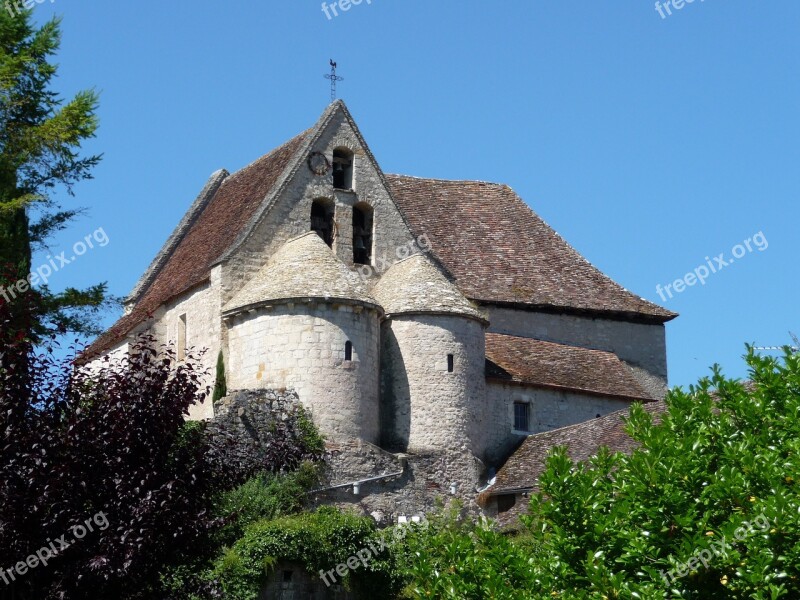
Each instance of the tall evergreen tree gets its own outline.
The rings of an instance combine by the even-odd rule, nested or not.
[[[82,156],[81,146],[84,141],[94,136],[98,123],[96,112],[98,100],[94,91],[81,91],[67,103],[50,87],[58,69],[51,59],[60,47],[60,21],[54,18],[37,29],[32,23],[31,10],[13,11],[0,10],[0,285],[5,293],[0,300],[18,306],[14,327],[24,335],[35,335],[46,329],[90,334],[97,331],[94,317],[107,301],[105,283],[82,290],[70,288],[60,293],[52,293],[46,285],[38,285],[33,292],[15,285],[18,281],[28,279],[31,272],[33,251],[44,244],[51,235],[63,229],[81,210],[76,208],[62,209],[53,198],[53,192],[62,185],[72,196],[74,184],[91,176],[91,170],[100,161],[100,156]],[[19,302],[19,294],[31,294],[27,302]],[[22,308],[34,306],[33,314]]]
[[[218,355],[218,358],[216,366],[216,379],[212,398],[212,402],[215,403],[227,395],[227,387],[225,371],[224,357],[221,350]]]

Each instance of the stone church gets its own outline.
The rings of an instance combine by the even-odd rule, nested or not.
[[[438,497],[456,496],[476,510],[478,494],[491,485],[493,476],[528,437],[605,416],[639,402],[661,400],[667,388],[665,323],[677,315],[629,292],[596,269],[557,234],[506,185],[474,181],[453,181],[384,174],[343,101],[331,103],[314,126],[236,173],[215,172],[128,297],[124,315],[88,349],[88,357],[123,355],[136,335],[145,331],[176,346],[180,358],[190,347],[207,349],[205,366],[212,377],[218,352],[224,356],[229,397],[214,407],[209,401],[194,408],[192,419],[216,419],[244,397],[249,407],[288,396],[308,409],[334,456],[330,484],[318,492],[321,502],[355,505],[378,520],[401,521],[426,512]],[[503,502],[483,508],[492,515],[509,508]]]

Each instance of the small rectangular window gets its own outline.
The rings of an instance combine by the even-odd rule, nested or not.
[[[447,369],[450,373],[454,372],[454,355],[452,354],[448,354],[447,357]]]
[[[514,402],[514,430],[519,431],[526,432],[530,431],[529,426],[529,422],[530,404],[523,402]]]
[[[348,340],[345,345],[345,361],[352,361],[352,343]]]
[[[184,314],[179,317],[178,321],[177,344],[177,359],[181,361],[186,358],[187,332],[187,315]]]

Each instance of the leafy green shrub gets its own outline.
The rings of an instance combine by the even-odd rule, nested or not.
[[[214,566],[214,574],[224,589],[225,597],[237,600],[256,600],[266,582],[268,573],[278,560],[301,563],[312,573],[333,568],[368,545],[375,532],[375,526],[371,519],[340,512],[330,507],[323,507],[316,512],[256,522],[246,528],[243,536],[217,560]]]
[[[800,471],[800,355],[787,352],[782,360],[747,354],[751,384],[725,379],[715,367],[712,377],[685,391],[676,388],[666,397],[667,412],[656,419],[640,407],[632,408],[627,430],[641,446],[629,456],[602,451],[587,464],[575,465],[563,449],[555,449],[540,480],[541,492],[533,497],[523,537],[506,538],[485,524],[474,526],[447,514],[394,550],[404,575],[412,578],[404,593],[410,598],[585,599],[745,599],[768,600],[800,598],[800,493],[796,480]]]
[[[222,351],[220,350],[217,361],[215,383],[212,396],[212,403],[215,403],[227,395],[227,388],[224,358]]]
[[[417,599],[437,598],[458,600],[507,599],[531,599],[530,590],[536,587],[531,557],[525,549],[494,529],[490,522],[485,520],[476,525],[472,520],[460,518],[459,507],[456,506],[437,515],[430,516],[426,527],[413,529],[412,533],[393,547],[401,576],[410,581],[403,592],[403,597]]]
[[[299,406],[295,414],[296,426],[299,436],[299,440],[307,453],[314,456],[323,456],[326,451],[324,438],[321,434],[304,408]]]
[[[320,465],[304,461],[297,471],[283,474],[265,473],[252,478],[236,488],[221,494],[215,503],[214,513],[224,520],[225,524],[218,534],[217,539],[220,545],[230,544],[243,535],[245,527],[257,521],[269,520],[299,512],[304,508],[307,492],[319,483]]]
[[[562,598],[748,598],[759,599],[800,598],[800,496],[795,479],[800,471],[800,355],[787,353],[782,361],[751,354],[747,356],[752,383],[747,385],[724,378],[716,367],[712,379],[705,379],[687,392],[674,389],[667,398],[668,410],[659,423],[638,406],[632,411],[627,428],[642,447],[629,456],[603,453],[589,465],[575,467],[562,450],[554,454],[541,480],[543,492],[532,500],[529,524],[538,531],[544,548],[536,563],[542,583]]]

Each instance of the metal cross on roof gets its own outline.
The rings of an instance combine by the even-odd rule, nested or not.
[[[332,102],[336,100],[336,86],[338,81],[342,81],[345,79],[336,74],[337,64],[333,59],[330,60],[331,72],[323,76],[331,81],[331,100]]]

